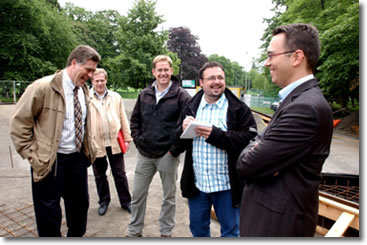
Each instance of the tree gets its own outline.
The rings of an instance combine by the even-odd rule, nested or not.
[[[119,29],[118,20],[120,17],[120,15],[117,11],[113,10],[108,10],[98,11],[95,13],[91,12],[79,7],[74,6],[73,4],[67,3],[63,10],[66,16],[73,21],[73,30],[75,34],[78,38],[79,43],[90,45],[98,51],[102,58],[99,66],[104,67],[104,63],[106,60],[106,58],[111,58],[116,57],[119,53],[117,44],[117,40],[115,37],[115,32]]]
[[[154,57],[160,54],[168,54],[168,51],[164,45],[166,40],[168,39],[168,33],[165,31],[156,31],[159,24],[163,23],[163,19],[155,13],[155,1],[136,0],[132,9],[129,10],[127,17],[121,16],[118,20],[119,28],[115,33],[117,42],[117,46],[120,52],[118,56],[107,59],[105,64],[108,68],[111,74],[111,78],[113,81],[113,86],[141,88],[146,86],[153,78],[151,72],[152,66],[151,64]],[[177,63],[177,55],[176,57],[172,57]]]
[[[335,101],[345,107],[350,98],[352,102],[359,99],[359,8],[358,1],[350,6],[337,16],[332,26],[321,35],[321,40],[323,45],[317,75],[322,83],[325,94],[330,100]],[[337,5],[342,5],[339,1]],[[341,9],[343,6],[337,6]]]
[[[229,59],[223,56],[220,56],[216,54],[213,54],[208,57],[209,62],[210,61],[214,61],[219,63],[223,66],[225,70],[226,80],[226,84],[230,86],[245,86],[246,73],[244,72],[243,67],[240,66],[237,62],[233,62]]]
[[[76,46],[76,38],[74,34],[71,30],[72,24],[58,11],[57,6],[44,0],[33,0],[31,4],[26,0],[2,0],[0,3],[0,24],[1,28],[0,37],[1,41],[0,48],[0,79],[23,80],[29,81],[47,75],[54,73],[56,70],[64,67],[69,53]]]
[[[169,28],[169,39],[167,43],[167,46],[169,50],[177,54],[181,61],[180,71],[179,73],[181,79],[194,80],[198,79],[198,74],[201,67],[204,63],[208,61],[207,57],[203,54],[201,54],[201,49],[197,42],[198,38],[197,36],[192,35],[190,29],[185,27],[179,27],[175,28]]]
[[[359,2],[356,0],[331,0],[327,1],[321,0],[278,0],[273,2],[275,6],[276,15],[272,18],[267,20],[268,26],[262,39],[264,43],[262,46],[264,52],[260,60],[266,59],[266,49],[271,38],[271,31],[277,26],[293,23],[310,23],[318,28],[321,42],[321,53],[315,74],[320,81],[320,86],[329,102],[335,101],[345,107],[350,98],[358,100],[359,96]],[[269,77],[269,72],[266,68],[265,73]]]
[[[265,87],[267,82],[266,78],[256,71],[257,70],[252,69],[249,73],[252,81],[252,89],[263,90],[265,91]]]

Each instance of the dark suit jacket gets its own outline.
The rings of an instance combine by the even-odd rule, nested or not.
[[[320,175],[324,161],[328,157],[332,135],[332,118],[331,109],[318,86],[316,78],[302,84],[290,93],[277,110],[269,124],[262,134],[257,137],[259,144],[252,149],[245,148],[238,159],[237,166],[239,173],[246,181],[242,197],[240,215],[240,236],[314,236],[318,214],[318,189],[321,179]]]

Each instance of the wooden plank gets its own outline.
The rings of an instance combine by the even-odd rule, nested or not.
[[[329,230],[327,228],[317,225],[316,229],[316,233],[321,235],[324,236],[326,235]]]
[[[325,236],[326,237],[341,237],[347,229],[355,217],[356,216],[352,214],[347,212],[343,212],[341,215]]]
[[[319,215],[335,221],[337,221],[341,214],[346,211],[347,212],[352,214],[356,216],[355,217],[350,224],[350,227],[355,228],[353,229],[359,230],[359,210],[354,208],[334,201],[323,197],[319,197],[320,202],[319,203]]]
[[[348,206],[344,204],[339,203],[324,197],[319,196],[319,202],[322,203],[326,204],[328,206],[336,208],[336,209],[346,211],[354,215],[359,216],[359,210],[355,208]]]

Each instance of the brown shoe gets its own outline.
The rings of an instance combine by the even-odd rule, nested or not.
[[[161,237],[171,237],[171,235],[162,235],[161,233]]]

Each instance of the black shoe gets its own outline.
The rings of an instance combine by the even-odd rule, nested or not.
[[[107,212],[108,206],[109,205],[105,203],[101,203],[99,208],[98,211],[99,215],[103,215]]]
[[[125,205],[127,206],[122,206],[122,209],[126,210],[130,215],[131,213],[131,205],[129,204]]]
[[[128,237],[143,237],[141,233],[137,233],[139,234],[129,235],[129,234],[125,236]]]

